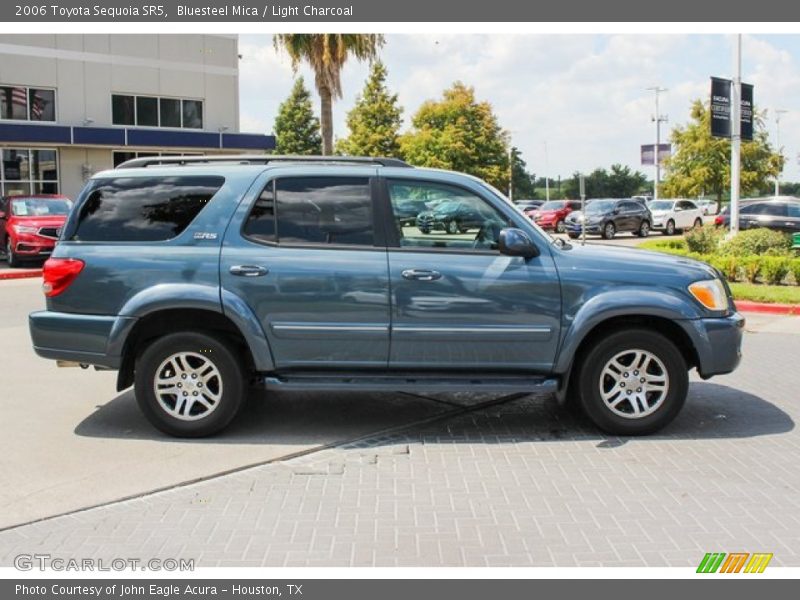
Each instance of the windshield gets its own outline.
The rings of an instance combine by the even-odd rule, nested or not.
[[[594,200],[586,205],[586,209],[585,210],[587,214],[608,212],[612,210],[615,206],[616,202],[612,200]]]
[[[651,210],[672,210],[674,202],[670,201],[662,200],[658,200],[660,201],[655,201],[651,202],[648,206]]]
[[[549,210],[559,210],[565,207],[566,203],[563,201],[549,201],[544,203],[544,204],[540,206],[540,210],[544,211]]]
[[[67,199],[33,198],[19,198],[11,200],[12,213],[17,216],[56,216],[67,215],[72,207],[72,202]]]

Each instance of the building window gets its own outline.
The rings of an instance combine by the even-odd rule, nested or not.
[[[38,194],[57,194],[59,190],[58,165],[58,155],[55,149],[37,149],[7,148],[2,150],[2,169],[0,169],[0,183],[3,196]]]
[[[112,94],[112,121],[114,125],[199,129],[203,129],[203,101],[199,100],[116,94]]]
[[[54,89],[32,88],[21,86],[0,86],[0,119],[7,120],[14,120],[48,122],[54,122],[56,118],[55,93]]]

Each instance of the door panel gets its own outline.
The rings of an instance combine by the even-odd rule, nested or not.
[[[559,280],[548,248],[543,248],[540,256],[530,260],[502,255],[496,250],[499,231],[504,227],[515,225],[512,217],[474,190],[408,178],[387,183],[390,211],[395,211],[394,225],[398,236],[397,247],[388,249],[389,271],[392,294],[392,317],[390,367],[399,370],[508,370],[547,371],[552,367],[558,338],[561,306]],[[402,213],[396,209],[406,205],[414,198],[422,198],[440,211],[448,210],[454,202],[469,206],[480,216],[477,226],[456,234],[434,231],[425,233],[402,219]]]
[[[299,177],[286,175],[268,182],[248,213],[242,232],[229,233],[223,247],[221,266],[222,285],[245,300],[260,320],[273,352],[273,359],[278,369],[305,368],[383,368],[387,366],[389,347],[389,287],[386,250],[375,237],[372,185],[363,168],[354,171],[358,176]]]

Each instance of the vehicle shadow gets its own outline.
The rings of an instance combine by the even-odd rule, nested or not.
[[[211,438],[186,440],[170,437],[154,429],[140,412],[129,389],[98,409],[75,427],[75,434],[86,437],[141,440],[198,444],[272,444],[299,445],[336,443],[390,430],[408,438],[420,437],[427,441],[447,438],[447,442],[477,442],[597,440],[599,448],[611,448],[624,444],[628,438],[605,435],[582,416],[577,416],[560,406],[551,395],[516,396],[503,403],[500,395],[446,394],[423,396],[406,394],[263,392],[255,390],[239,417],[222,433]],[[658,434],[636,439],[644,440],[748,438],[789,432],[795,427],[790,416],[771,402],[752,394],[720,384],[698,382],[691,384],[688,401],[678,418]]]

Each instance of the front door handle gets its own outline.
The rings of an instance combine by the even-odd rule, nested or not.
[[[233,275],[247,277],[257,277],[265,275],[268,273],[268,269],[255,265],[236,265],[230,267],[229,272]]]
[[[413,269],[410,269],[402,271],[402,277],[407,280],[426,281],[432,281],[440,279],[443,276],[438,271],[432,270]]]

